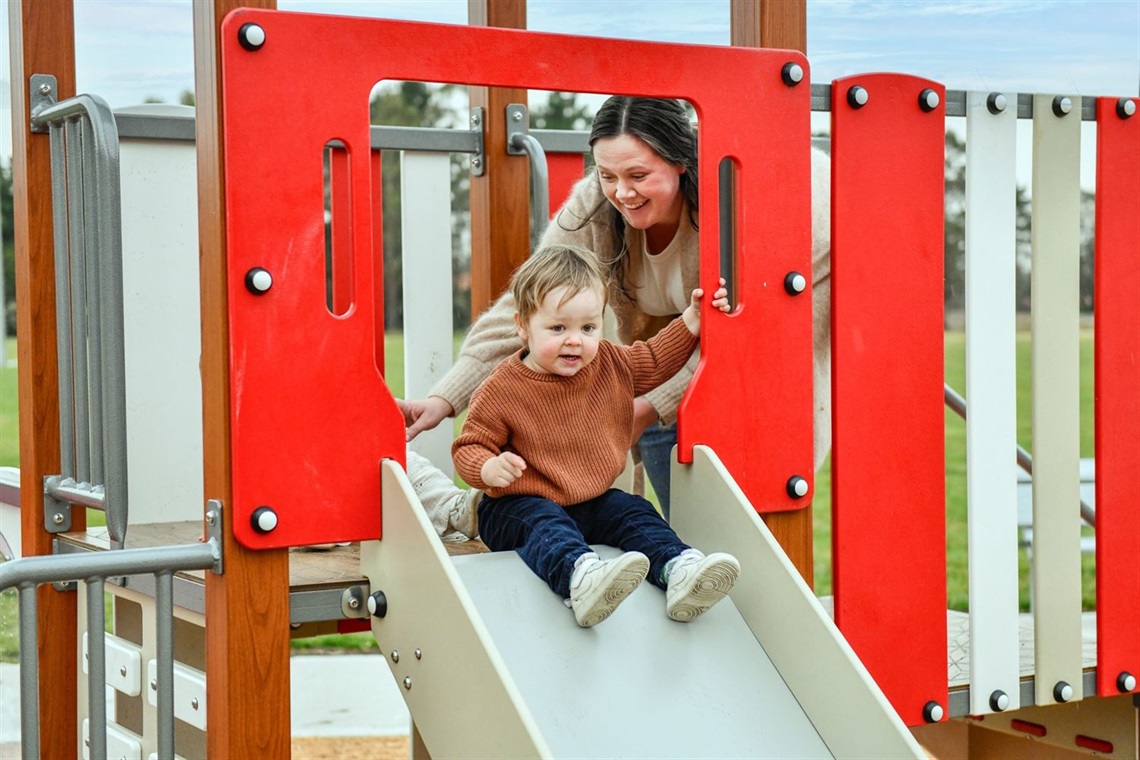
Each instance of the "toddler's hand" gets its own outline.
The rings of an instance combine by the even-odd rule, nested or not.
[[[692,291],[691,302],[682,315],[683,320],[693,335],[700,336],[700,317],[699,302],[703,295],[703,289],[697,288]],[[728,295],[724,278],[719,278],[719,287],[713,294],[712,307],[726,313],[732,310],[728,300]]]
[[[527,466],[523,458],[512,452],[502,452],[501,454],[486,461],[482,466],[480,476],[485,484],[492,487],[506,487],[519,478]]]

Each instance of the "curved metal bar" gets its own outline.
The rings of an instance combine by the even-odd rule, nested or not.
[[[512,150],[524,152],[528,156],[530,164],[531,224],[531,247],[534,251],[550,219],[549,198],[549,173],[544,150],[538,140],[529,134],[518,132],[511,135],[509,145]]]
[[[956,413],[965,421],[967,414],[966,400],[948,384],[944,384],[944,394],[946,406]],[[1018,465],[1027,473],[1032,474],[1033,469],[1032,456],[1018,444],[1016,451]],[[1083,521],[1091,527],[1095,527],[1095,509],[1080,499],[1080,515]]]
[[[90,331],[85,324],[74,324],[70,336],[74,357],[90,358],[91,378],[78,363],[70,369],[77,375],[74,379],[61,377],[61,417],[75,407],[75,425],[79,425],[77,473],[63,472],[64,477],[75,475],[104,485],[106,524],[113,544],[122,547],[128,523],[125,377],[119,141],[115,118],[106,102],[97,96],[81,95],[34,109],[31,119],[33,130],[48,130],[53,135],[53,202],[57,241],[57,290],[71,282],[70,295],[73,310],[90,311]],[[70,241],[70,262],[61,262],[61,238]],[[74,400],[65,397],[64,385],[73,384]],[[65,425],[61,420],[61,436],[68,447]],[[61,172],[67,179],[66,185],[56,179]],[[91,463],[90,478],[83,477]],[[84,449],[90,441],[91,454]],[[55,137],[62,130],[63,140]]]

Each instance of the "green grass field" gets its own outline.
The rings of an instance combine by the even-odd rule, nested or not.
[[[968,608],[967,575],[966,456],[965,423],[947,408],[946,412],[947,578],[949,608],[963,610]],[[814,564],[817,595],[831,594],[830,468],[828,463],[817,475],[813,517],[814,537]],[[16,368],[0,368],[0,465],[18,465]],[[1093,401],[1092,332],[1084,330],[1081,335],[1080,356],[1081,457],[1093,456]],[[1031,363],[1029,334],[1020,334],[1017,343],[1018,441],[1025,448],[1031,451],[1030,374]],[[946,377],[951,386],[965,396],[965,349],[963,332],[947,332],[945,338]],[[12,660],[16,653],[16,600],[13,592],[0,593],[0,661]],[[331,636],[295,641],[294,647],[365,649],[375,646],[371,633]],[[389,335],[386,339],[387,372],[396,395],[403,395],[402,335]],[[1093,555],[1082,555],[1082,596],[1085,609],[1095,609],[1095,566]],[[1029,607],[1028,574],[1028,556],[1021,550],[1021,606],[1024,611]],[[15,344],[11,339],[7,356],[15,358]],[[92,512],[92,520],[97,523],[101,515]]]

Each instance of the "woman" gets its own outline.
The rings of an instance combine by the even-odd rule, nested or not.
[[[626,344],[653,336],[686,308],[689,293],[698,286],[698,200],[696,135],[684,106],[677,100],[615,96],[605,102],[594,118],[589,141],[596,169],[580,180],[545,232],[538,246],[575,245],[593,250],[609,268],[609,303],[617,322],[617,341]],[[454,367],[438,382],[427,399],[401,402],[408,423],[407,440],[464,410],[474,389],[500,361],[522,348],[514,323],[515,302],[507,292],[474,323],[465,339]],[[829,171],[827,157],[813,149],[813,283],[815,320],[816,464],[825,456],[830,444],[829,361]],[[670,453],[676,442],[676,411],[697,364],[696,351],[685,368],[658,389],[635,400],[634,441],[667,520],[669,515]]]

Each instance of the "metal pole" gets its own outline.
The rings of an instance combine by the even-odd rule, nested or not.
[[[38,644],[38,628],[36,599],[37,585],[31,581],[19,585],[19,640],[21,655],[20,677],[21,691],[20,709],[21,713],[21,752],[23,760],[32,760],[39,757],[40,742],[39,737]]]
[[[967,415],[966,400],[952,388],[948,384],[944,384],[944,391],[945,403],[965,421]],[[1032,456],[1024,449],[1019,444],[1016,448],[1017,463],[1025,472],[1032,475],[1033,469]],[[1095,509],[1082,500],[1079,501],[1081,519],[1091,527],[1095,527]]]
[[[87,615],[88,685],[88,735],[89,757],[93,760],[103,760],[107,757],[105,646],[104,580],[100,577],[91,577],[86,580]]]
[[[173,760],[175,753],[173,659],[173,575],[169,572],[156,573],[156,678],[158,733],[158,760]]]

